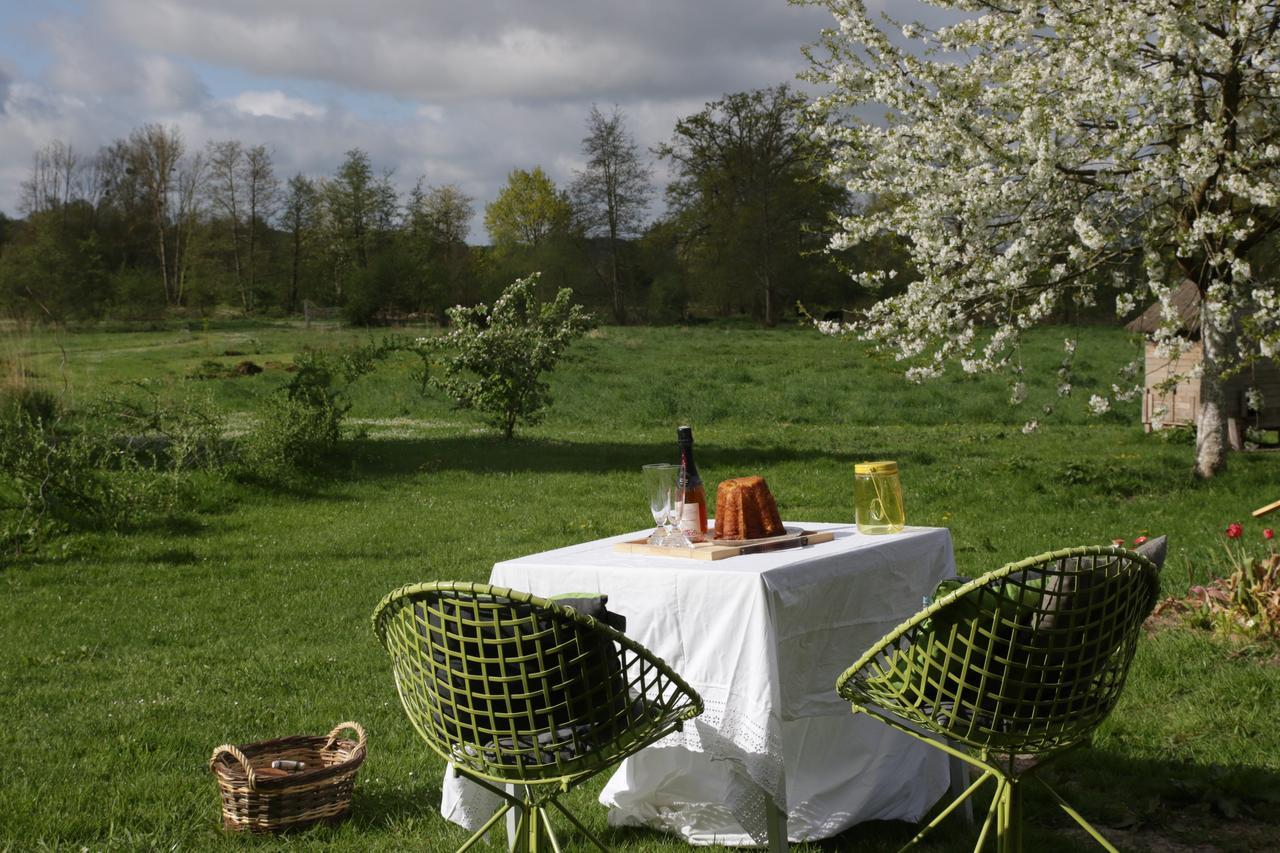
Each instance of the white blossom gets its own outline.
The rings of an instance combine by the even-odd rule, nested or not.
[[[1249,387],[1246,392],[1246,403],[1249,410],[1256,412],[1261,412],[1264,407],[1264,399],[1261,390],[1256,387]]]
[[[814,324],[818,331],[825,335],[834,336],[844,335],[852,331],[853,326],[839,321],[829,320],[816,320]]]
[[[1030,434],[1036,432],[1039,428],[1039,421],[1036,419],[1031,419],[1025,423],[1021,430],[1023,434]]]
[[[930,0],[930,5],[960,13],[940,28],[882,20],[880,10],[897,7],[863,0],[815,0],[830,9],[836,24],[825,33],[807,79],[816,87],[811,116],[820,117],[830,152],[827,173],[856,197],[876,200],[843,217],[829,247],[842,250],[895,234],[908,254],[913,277],[862,315],[852,331],[893,353],[917,380],[940,374],[950,362],[971,373],[1008,369],[1024,330],[1051,318],[1062,304],[1093,305],[1102,286],[1119,290],[1114,309],[1124,316],[1153,299],[1160,303],[1160,328],[1151,338],[1163,355],[1175,357],[1190,348],[1173,295],[1189,276],[1205,295],[1201,321],[1221,326],[1237,341],[1240,357],[1280,353],[1280,290],[1249,263],[1247,253],[1280,231],[1280,139],[1280,39],[1271,24],[1278,14],[1273,0],[1216,0],[1177,4],[1108,0],[1063,5],[1021,0],[992,4],[961,0]],[[872,267],[855,277],[861,285],[882,286],[890,270]],[[1225,108],[1223,80],[1231,79],[1237,108]],[[1132,377],[1122,376],[1116,385],[1128,395]],[[1057,392],[1070,393],[1068,367]]]
[[[1132,400],[1137,396],[1142,393],[1143,388],[1140,384],[1125,388],[1113,383],[1111,387],[1112,397],[1119,402],[1127,402]]]
[[[1110,401],[1108,398],[1095,394],[1090,397],[1088,404],[1089,412],[1095,416],[1104,414],[1110,410]]]

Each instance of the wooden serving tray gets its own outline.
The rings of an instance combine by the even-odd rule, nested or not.
[[[615,551],[622,553],[703,560],[718,560],[738,556],[801,547],[831,541],[835,538],[833,531],[801,531],[784,535],[732,544],[723,544],[710,540],[694,544],[689,548],[660,547],[647,544],[647,538],[617,543],[613,546]]]

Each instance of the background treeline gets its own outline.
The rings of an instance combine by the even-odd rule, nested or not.
[[[853,304],[858,296],[840,264],[822,252],[829,221],[855,202],[823,176],[819,142],[801,120],[804,100],[785,86],[726,96],[676,123],[670,140],[647,153],[638,148],[620,111],[590,110],[581,149],[586,165],[566,187],[557,187],[540,167],[518,168],[483,214],[490,245],[472,245],[467,240],[476,202],[454,184],[432,185],[424,177],[404,196],[365,152],[352,148],[330,176],[281,175],[271,149],[240,140],[213,141],[200,150],[188,145],[177,128],[148,124],[90,154],[55,139],[36,154],[19,203],[24,219],[0,219],[0,310],[29,320],[58,322],[109,317],[131,319],[232,310],[248,315],[292,315],[312,306],[338,309],[350,323],[445,320],[445,308],[490,300],[514,279],[538,269],[548,293],[564,286],[600,318],[617,323],[664,322],[703,316],[748,315],[769,326],[792,314],[797,299],[818,310]],[[665,213],[657,218],[651,156],[665,162],[673,179],[666,190]],[[836,260],[857,267],[859,257]]]

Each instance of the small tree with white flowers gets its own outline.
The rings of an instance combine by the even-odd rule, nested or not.
[[[880,200],[872,212],[844,217],[830,245],[839,250],[890,232],[906,237],[916,277],[901,294],[882,299],[855,324],[854,331],[910,360],[912,378],[936,376],[953,360],[972,372],[1012,368],[1020,334],[1069,300],[1090,305],[1104,283],[1121,288],[1116,308],[1122,315],[1149,298],[1166,306],[1156,341],[1170,355],[1189,346],[1170,300],[1184,280],[1199,290],[1204,358],[1196,472],[1209,477],[1225,467],[1224,377],[1252,359],[1280,354],[1280,286],[1262,275],[1255,254],[1280,228],[1280,6],[1275,0],[1099,0],[1071,3],[1024,0],[932,0],[931,5],[959,12],[960,22],[936,28],[872,18],[861,0],[800,0],[827,6],[837,21],[810,50],[810,79],[821,87],[812,109],[831,148],[830,173],[853,193]],[[860,277],[868,285],[883,283],[888,271],[874,270]],[[1104,410],[1108,400],[1096,396],[1091,407]]]
[[[447,311],[452,326],[448,334],[433,341],[424,341],[420,347],[438,347],[453,352],[441,365],[441,374],[429,382],[454,398],[460,407],[476,409],[509,440],[518,423],[537,424],[550,401],[549,386],[541,377],[552,371],[569,344],[588,330],[593,319],[579,305],[571,303],[572,291],[562,287],[549,302],[537,298],[538,272],[510,284],[492,305],[458,306]]]

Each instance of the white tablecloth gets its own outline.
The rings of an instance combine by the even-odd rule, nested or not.
[[[861,821],[876,819],[918,820],[948,787],[945,755],[866,717],[855,717],[834,689],[835,678],[879,638],[920,608],[922,598],[955,569],[949,530],[911,527],[896,535],[858,535],[851,526],[795,522],[810,530],[835,529],[836,540],[804,548],[709,561],[621,554],[612,545],[644,534],[628,534],[497,563],[490,583],[545,596],[565,592],[605,593],[609,608],[628,617],[627,634],[667,661],[705,699],[706,712],[678,732],[624,762],[601,794],[612,824],[647,824],[679,833],[693,843],[748,844],[765,842],[767,797],[788,813],[788,837],[794,841],[829,837]],[[448,773],[440,811],[451,820],[475,829],[497,806],[497,798],[465,780]]]

